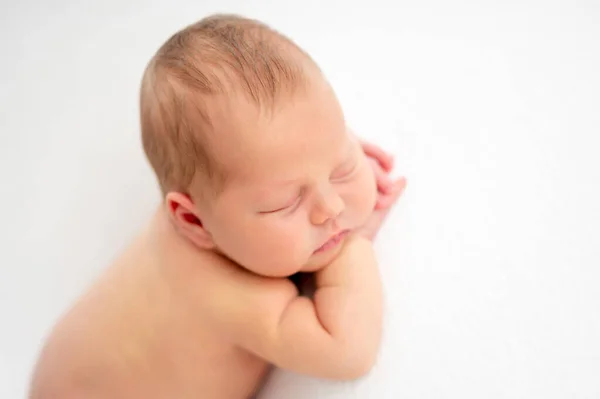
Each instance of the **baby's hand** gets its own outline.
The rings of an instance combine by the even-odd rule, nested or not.
[[[361,234],[367,238],[373,240],[392,206],[398,199],[401,195],[406,185],[406,179],[402,177],[394,181],[390,178],[389,174],[393,166],[393,156],[387,153],[377,146],[373,144],[362,141],[362,147],[370,162],[374,173],[377,185],[377,199],[373,213],[364,226],[359,230],[359,234]]]
[[[407,180],[403,177],[393,181],[389,175],[393,167],[393,156],[374,144],[363,141],[360,141],[365,154],[368,158],[374,173],[377,185],[377,201],[375,206],[375,210],[379,210],[388,209],[398,198],[397,194],[403,190]]]
[[[375,208],[373,212],[365,224],[357,230],[357,233],[365,237],[370,240],[374,239],[392,206],[400,197],[406,185],[406,178],[400,178],[396,184],[395,182],[395,188],[393,192],[385,195],[385,199],[386,207],[382,208]]]

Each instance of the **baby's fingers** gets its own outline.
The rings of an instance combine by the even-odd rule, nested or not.
[[[378,162],[378,164],[382,167],[384,171],[389,172],[393,167],[393,161],[394,159],[392,155],[387,153],[380,147],[374,144],[365,141],[361,141],[362,148],[365,154]]]
[[[379,164],[379,163],[374,160],[370,160],[374,174],[378,192],[382,193],[386,193],[390,191],[393,187],[393,183],[388,174]]]
[[[401,196],[406,186],[406,178],[401,178],[394,182],[391,186],[389,190],[384,194],[378,195],[375,207],[376,210],[386,209],[391,207]]]

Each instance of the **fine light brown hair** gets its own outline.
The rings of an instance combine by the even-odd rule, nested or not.
[[[272,108],[282,94],[289,94],[304,86],[306,81],[301,64],[311,58],[289,39],[263,23],[255,20],[234,15],[217,14],[205,18],[175,33],[160,47],[145,69],[140,89],[140,112],[142,143],[147,158],[156,175],[163,195],[171,191],[188,193],[195,178],[200,175],[213,192],[221,190],[228,174],[224,167],[211,153],[209,144],[221,134],[216,121],[212,120],[207,104],[216,96],[243,95],[246,100],[260,107]],[[244,149],[231,149],[238,152]]]

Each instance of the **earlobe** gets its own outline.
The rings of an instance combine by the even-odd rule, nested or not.
[[[215,246],[213,242],[211,234],[207,231],[198,212],[197,208],[189,195],[179,192],[169,192],[165,199],[168,215],[176,230],[197,246],[203,249],[211,249]]]

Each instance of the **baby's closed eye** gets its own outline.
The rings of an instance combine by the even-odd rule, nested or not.
[[[258,213],[264,215],[277,213],[285,211],[293,211],[299,204],[301,200],[301,193],[292,198],[286,201],[282,201],[280,205],[273,205],[264,207],[266,210],[259,211]]]
[[[331,178],[332,181],[343,181],[352,177],[358,166],[358,163],[356,159],[345,163],[339,167],[332,173]]]

